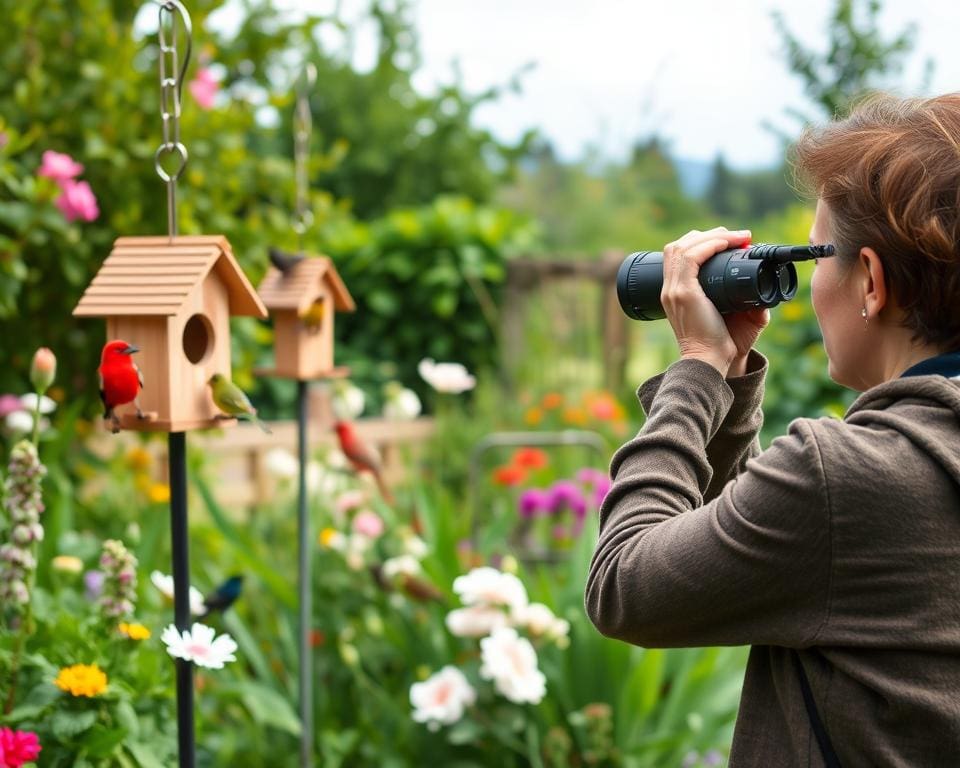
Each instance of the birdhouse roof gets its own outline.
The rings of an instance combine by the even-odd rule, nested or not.
[[[326,257],[308,257],[298,262],[285,274],[275,267],[270,268],[258,288],[259,295],[266,307],[271,310],[296,310],[299,315],[304,312],[320,297],[324,283],[333,294],[335,309],[339,311],[355,311],[355,304],[331,260]]]
[[[267,311],[237,262],[227,239],[221,235],[207,236],[151,237],[121,237],[115,241],[113,249],[90,284],[73,312],[74,316],[100,317],[121,315],[166,316],[176,315],[191,295],[205,280],[211,271],[215,271],[227,289],[230,314],[266,318]]]

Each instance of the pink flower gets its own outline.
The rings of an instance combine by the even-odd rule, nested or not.
[[[205,110],[211,109],[214,105],[215,97],[219,89],[219,82],[208,68],[202,67],[197,70],[195,77],[189,84],[189,89],[191,94],[199,106]]]
[[[84,167],[67,154],[46,150],[42,156],[42,164],[37,175],[53,179],[59,183],[71,180],[83,172]]]
[[[0,728],[0,764],[4,768],[19,768],[25,763],[34,761],[42,750],[36,733],[27,731],[14,731],[9,728]]]
[[[384,532],[384,524],[381,518],[375,513],[369,510],[365,510],[358,513],[353,520],[353,530],[357,533],[372,538],[377,538]]]
[[[62,194],[57,198],[56,203],[67,220],[72,222],[78,218],[88,222],[94,221],[99,215],[99,210],[96,198],[89,184],[85,181],[75,181],[71,179],[66,179],[61,183]]]

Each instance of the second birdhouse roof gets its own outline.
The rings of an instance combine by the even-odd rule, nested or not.
[[[74,316],[102,317],[124,315],[177,315],[196,287],[203,283],[210,272],[214,270],[227,289],[231,315],[267,317],[266,309],[234,257],[229,243],[223,235],[207,236],[155,237],[121,237],[116,240],[112,251],[103,264],[73,312]]]
[[[294,310],[301,315],[321,296],[324,283],[328,286],[333,296],[335,309],[339,311],[354,311],[356,305],[330,259],[325,257],[307,257],[298,262],[285,274],[275,267],[269,269],[258,288],[259,295],[266,307],[271,310]]]

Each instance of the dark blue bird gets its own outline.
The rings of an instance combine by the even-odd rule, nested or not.
[[[224,582],[204,598],[205,612],[198,618],[203,619],[217,611],[223,612],[233,604],[241,594],[242,589],[243,575],[233,575]]]

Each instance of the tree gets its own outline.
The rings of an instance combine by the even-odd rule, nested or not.
[[[892,86],[902,71],[904,62],[915,44],[916,24],[911,24],[890,39],[884,39],[879,28],[879,19],[882,8],[882,0],[837,0],[828,24],[827,51],[819,52],[806,46],[788,28],[782,13],[776,10],[772,14],[779,36],[786,50],[788,67],[802,81],[807,95],[821,113],[821,117],[831,118],[845,114],[851,104],[871,90]],[[811,122],[811,117],[802,110],[788,109],[787,114],[804,124]],[[924,77],[924,88],[929,79],[933,65],[928,59]]]

